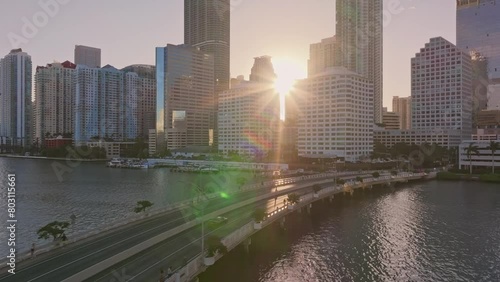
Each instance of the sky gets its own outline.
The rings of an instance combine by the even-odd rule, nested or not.
[[[74,60],[74,44],[102,48],[102,65],[109,64],[119,68],[134,64],[154,64],[155,47],[183,43],[183,0],[145,0],[141,1],[123,0],[0,0],[0,58],[7,54],[11,49],[20,47],[32,56],[33,66],[42,65],[56,61]],[[231,0],[231,76],[244,75],[247,79],[255,56],[272,55],[276,73],[284,79],[303,78],[307,76],[307,60],[309,56],[309,45],[335,34],[335,0]],[[455,17],[455,0],[384,0],[384,105],[391,109],[393,96],[410,96],[410,60],[431,37],[441,36],[452,42],[456,42]],[[35,29],[25,28],[31,25]]]

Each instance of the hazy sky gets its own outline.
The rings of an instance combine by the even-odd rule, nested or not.
[[[183,43],[183,0],[145,0],[141,1],[121,0],[0,0],[0,56],[4,57],[14,46],[10,43],[14,33],[23,38],[20,47],[32,56],[34,66],[47,64],[56,61],[73,60],[74,45],[79,44],[102,48],[102,62],[120,68],[133,64],[154,64],[154,48],[168,43],[177,44]],[[231,73],[233,77],[242,74],[247,78],[255,56],[272,55],[278,75],[305,77],[310,44],[335,34],[335,0],[231,0],[232,6],[231,49]],[[391,108],[393,95],[410,96],[410,58],[432,37],[441,36],[455,43],[455,0],[384,0],[384,105]],[[58,10],[45,18],[40,3],[59,1]],[[23,35],[24,19],[39,27],[35,33]]]

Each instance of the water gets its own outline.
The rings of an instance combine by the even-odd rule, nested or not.
[[[500,281],[500,185],[459,182],[427,182],[399,188],[393,192],[389,189],[374,191],[356,192],[354,196],[337,196],[332,205],[313,207],[313,216],[295,215],[287,220],[287,232],[281,232],[276,226],[262,231],[253,237],[249,255],[238,248],[203,274],[200,281],[278,282],[327,281]]]
[[[217,174],[205,175],[178,173],[172,173],[166,168],[143,170],[113,169],[105,167],[105,163],[82,163],[73,168],[64,161],[56,161],[0,158],[0,178],[2,190],[0,192],[0,222],[5,223],[7,219],[7,174],[15,171],[17,178],[16,182],[17,220],[17,252],[29,249],[33,241],[41,244],[47,242],[37,239],[36,231],[46,224],[55,220],[64,221],[70,221],[70,217],[73,213],[77,217],[75,224],[71,226],[68,235],[100,229],[112,222],[123,220],[134,214],[133,210],[138,200],[151,200],[154,204],[154,208],[164,207],[172,203],[192,198],[195,194],[192,183],[198,183],[217,190],[229,191],[240,186],[236,184],[238,177],[245,177],[250,183],[252,177],[249,173],[235,172],[226,172]],[[64,166],[71,171],[63,173],[61,180],[54,169],[54,165],[60,167]],[[3,258],[7,255],[7,243],[0,243],[0,253]],[[7,229],[0,228],[0,238],[7,238]]]

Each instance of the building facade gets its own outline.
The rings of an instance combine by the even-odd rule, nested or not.
[[[267,156],[271,151],[275,152],[279,152],[279,143],[278,136],[280,120],[280,104],[279,95],[270,83],[264,83],[247,81],[221,93],[219,101],[219,142],[218,147],[220,152],[224,154],[228,154],[232,152],[236,152],[240,155],[259,159]]]
[[[145,140],[149,139],[149,129],[156,129],[156,70],[155,66],[147,65],[131,65],[121,70],[125,72],[137,73],[138,77],[137,97],[138,103],[138,124],[139,136]]]
[[[297,82],[294,92],[299,107],[298,138],[298,153],[300,157],[315,158],[343,158],[348,161],[356,161],[363,157],[369,156],[373,149],[373,110],[374,96],[373,83],[366,77],[343,68],[332,68],[327,71]]]
[[[35,119],[35,138],[41,145],[45,145],[45,139],[54,138],[60,135],[70,139],[74,131],[75,97],[75,83],[76,65],[68,61],[64,61],[66,62],[49,64],[45,67],[37,66],[35,77],[35,109],[34,113]]]
[[[0,137],[2,137],[2,144],[8,144],[16,146],[30,147],[32,144],[33,123],[32,118],[32,64],[31,57],[20,49],[14,49],[10,53],[0,60]]]
[[[213,55],[215,72],[214,77],[216,84],[216,94],[229,88],[230,74],[230,22],[231,0],[207,0],[203,1],[195,0],[184,0],[184,43],[199,48],[202,52]]]
[[[493,154],[492,150],[489,149],[491,142],[495,142],[500,144],[500,135],[496,135],[496,139],[492,138],[481,138],[480,136],[476,136],[476,140],[471,140],[465,141],[460,145],[459,150],[459,168],[462,169],[469,168],[471,164],[473,167],[492,168],[493,165],[497,170],[500,168],[500,151],[497,151]],[[471,144],[478,148],[478,154],[470,154],[470,160],[467,153],[467,149]]]
[[[336,42],[336,37],[334,36],[328,38],[322,39],[321,42],[312,44],[310,46],[310,57],[308,61],[308,76],[312,76],[316,74],[324,71],[329,68],[336,66],[339,64],[336,60],[335,52],[337,47]]]
[[[374,142],[383,144],[389,148],[399,143],[420,145],[425,144],[436,144],[448,148],[456,147],[460,145],[462,138],[461,131],[457,130],[441,129],[427,129],[397,130],[391,130],[379,129],[374,131]]]
[[[384,111],[383,116],[383,122],[385,129],[390,130],[399,130],[400,128],[400,118],[398,114],[393,112]]]
[[[403,130],[407,130],[411,129],[411,97],[401,97],[395,96],[393,98],[392,111],[399,115],[400,123],[400,127],[399,129]]]
[[[101,49],[85,46],[80,45],[76,45],[75,48],[75,64],[78,65],[84,65],[90,68],[100,68],[101,66]]]
[[[374,91],[374,123],[382,123],[383,93],[383,0],[336,0],[336,28],[337,50],[336,60],[338,60],[338,65],[345,67],[349,70],[365,76],[373,83]]]
[[[76,69],[75,102],[75,131],[74,138],[77,145],[85,143],[91,140],[103,140],[121,141],[134,140],[139,136],[138,121],[138,92],[139,78],[136,73],[125,73],[109,65],[102,68],[89,68],[84,65],[78,65]]]
[[[472,68],[470,56],[442,37],[438,37],[430,40],[411,61],[411,73],[412,81],[411,85],[412,109],[412,129],[426,130],[431,129],[448,129],[461,131],[463,140],[470,139],[472,132]]]
[[[487,60],[487,71],[489,79],[496,79],[500,78],[500,4],[498,0],[457,0],[457,47],[468,53],[473,52],[477,52]]]
[[[188,45],[169,45],[165,47],[157,47],[156,52],[157,91],[156,102],[156,116],[157,150],[161,151],[166,148],[170,150],[183,148],[189,146],[212,146],[213,140],[215,123],[214,68],[214,57]]]

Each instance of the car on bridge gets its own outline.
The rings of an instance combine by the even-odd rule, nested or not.
[[[212,230],[216,229],[224,225],[228,222],[228,218],[220,216],[215,218],[214,218],[207,221],[206,223],[208,228]]]

